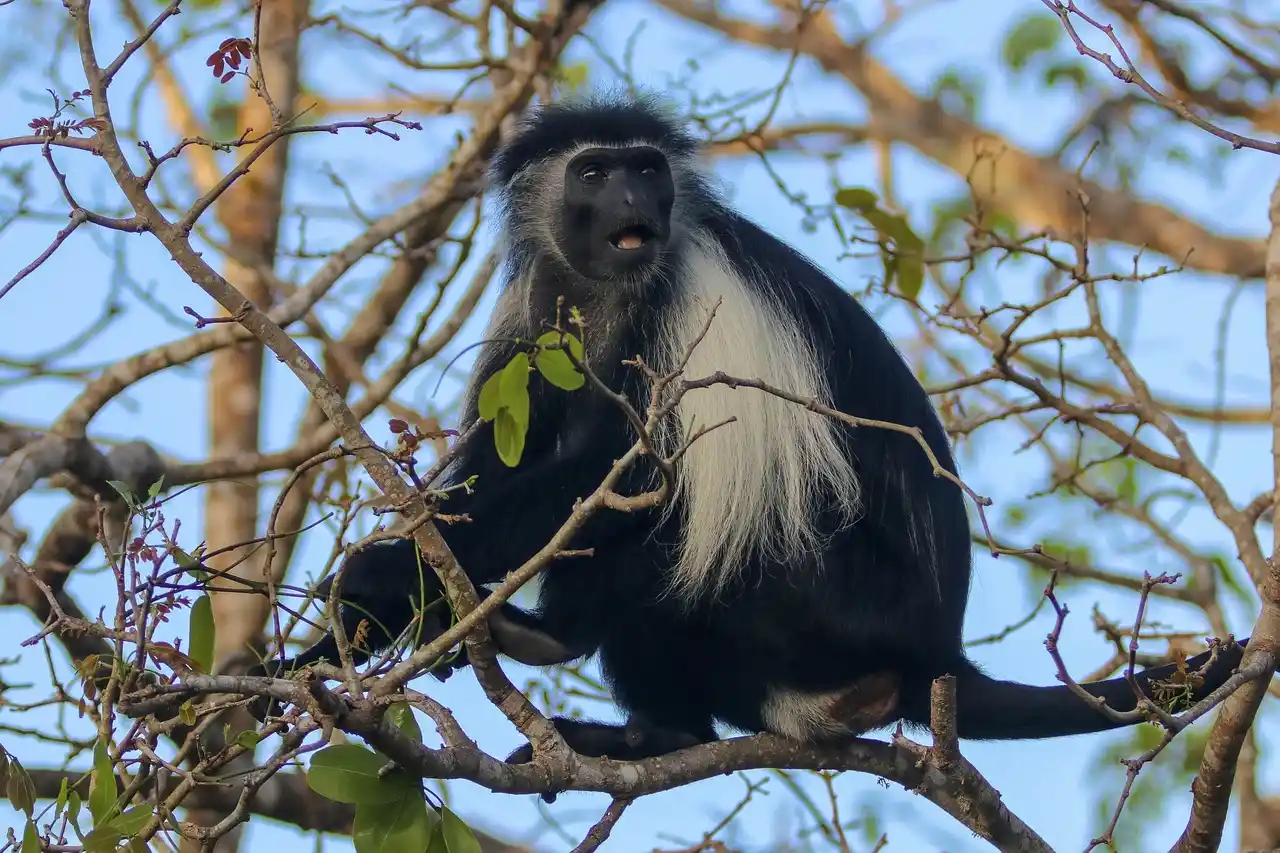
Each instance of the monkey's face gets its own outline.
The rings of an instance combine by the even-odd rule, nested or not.
[[[588,279],[607,281],[634,276],[661,258],[670,238],[675,186],[667,159],[657,148],[646,146],[627,148],[593,148],[582,151],[570,160],[565,170],[561,250],[574,270]]]

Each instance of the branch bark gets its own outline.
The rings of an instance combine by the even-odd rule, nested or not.
[[[826,71],[841,76],[865,97],[869,114],[868,137],[904,143],[962,177],[972,176],[973,194],[986,208],[1002,211],[1029,229],[1045,229],[1068,241],[1080,237],[1079,191],[1090,198],[1089,237],[1149,248],[1195,269],[1234,276],[1261,277],[1264,271],[1264,248],[1259,242],[1217,235],[1162,205],[1139,201],[1127,192],[1116,191],[1092,181],[1084,181],[1052,158],[1036,156],[997,135],[947,111],[937,100],[919,97],[888,68],[874,59],[866,47],[849,44],[840,37],[827,14],[812,15],[800,33],[787,26],[761,24],[725,14],[703,0],[656,0],[662,7],[741,42],[786,52],[797,50],[816,61]]]
[[[1237,764],[1249,730],[1269,686],[1270,678],[1260,678],[1243,686],[1224,703],[1211,732],[1197,776],[1192,785],[1194,798],[1187,826],[1171,849],[1172,853],[1211,853],[1219,848],[1228,810]],[[1280,492],[1280,181],[1272,192],[1270,208],[1271,232],[1267,247],[1266,306],[1266,329],[1270,368],[1273,439],[1273,481]],[[1280,538],[1276,538],[1267,573],[1258,584],[1263,604],[1241,667],[1250,666],[1265,658],[1271,661],[1273,669],[1280,643],[1280,573],[1277,569],[1277,559],[1280,555]],[[1273,536],[1280,537],[1280,513],[1273,522]]]
[[[274,300],[268,280],[257,268],[271,269],[275,265],[291,136],[284,136],[262,155],[249,173],[231,185],[218,201],[216,212],[234,250],[226,260],[225,279],[248,300],[266,310]],[[215,457],[258,452],[262,409],[263,347],[259,342],[246,342],[214,353],[209,378],[210,450]],[[299,41],[310,10],[307,0],[262,0],[258,7],[259,20],[255,60],[260,71],[259,82],[272,99],[250,89],[239,112],[239,133],[276,127],[282,117],[273,115],[272,102],[293,106],[299,85]],[[205,534],[211,549],[253,540],[258,528],[258,485],[255,476],[210,483],[205,494]],[[257,642],[270,605],[264,597],[214,592],[210,598],[218,627],[215,656],[219,668]],[[209,561],[214,567],[249,580],[263,580],[261,557],[238,548]]]
[[[252,814],[290,824],[303,831],[350,835],[355,808],[322,797],[310,789],[302,773],[279,773],[265,783],[252,801]],[[47,768],[27,768],[34,783],[38,799],[51,800],[58,796],[63,779],[67,779],[70,787],[87,800],[89,786],[88,775]],[[207,785],[196,788],[188,799],[198,801],[206,808],[228,813],[235,806],[239,793],[233,786]],[[529,848],[510,844],[472,826],[482,853],[529,853]],[[178,783],[177,779],[170,777],[170,789]],[[161,797],[166,796],[169,791],[161,791]]]

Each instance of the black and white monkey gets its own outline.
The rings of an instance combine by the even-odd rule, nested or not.
[[[928,724],[930,683],[945,673],[957,677],[958,735],[972,739],[1042,738],[1113,729],[1117,724],[1062,686],[1040,687],[993,679],[969,662],[961,634],[972,571],[970,531],[962,492],[939,476],[911,436],[879,429],[853,429],[761,391],[717,386],[687,393],[676,411],[679,432],[737,418],[697,440],[681,462],[677,488],[668,507],[642,512],[598,511],[569,546],[594,555],[554,561],[544,572],[536,612],[505,604],[490,622],[500,651],[524,664],[548,665],[596,655],[627,726],[556,718],[569,746],[584,754],[633,760],[716,739],[715,724],[812,742],[842,739],[895,723]],[[928,396],[890,340],[859,303],[802,255],[728,207],[699,168],[697,142],[652,98],[602,98],[543,106],[532,113],[491,162],[507,253],[506,280],[463,402],[462,425],[476,421],[479,387],[492,374],[556,318],[558,296],[587,317],[587,361],[602,380],[644,410],[650,383],[622,361],[637,354],[659,370],[675,365],[719,299],[717,314],[684,372],[691,379],[719,370],[812,397],[848,414],[918,427],[943,467],[956,471],[946,435]],[[495,453],[492,423],[484,423],[440,482],[446,486],[478,474],[472,493],[455,490],[442,509],[471,519],[438,527],[476,587],[500,581],[547,543],[580,498],[589,495],[637,438],[617,406],[587,388],[569,393],[535,380],[523,459],[511,469]],[[410,622],[423,580],[435,598],[439,582],[406,540],[368,547],[347,558],[340,613],[348,636],[369,616],[369,646],[384,649]],[[1193,699],[1219,686],[1240,663],[1243,645],[1224,648]],[[1131,686],[1118,678],[1085,686],[1120,711],[1136,707]],[[654,487],[656,467],[642,455],[617,490],[635,494]],[[327,636],[291,664],[337,659],[333,639]],[[1174,666],[1140,673],[1140,684],[1168,679]],[[1188,661],[1193,669],[1211,660],[1208,653]],[[508,760],[528,760],[527,745]]]

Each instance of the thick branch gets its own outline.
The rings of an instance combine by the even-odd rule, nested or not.
[[[322,797],[310,789],[302,773],[278,773],[260,787],[252,801],[251,812],[256,815],[290,824],[303,831],[350,835],[355,808]],[[35,784],[37,799],[49,800],[58,796],[63,779],[67,779],[74,790],[87,800],[89,787],[88,774],[76,774],[54,769],[37,768],[27,770]],[[239,793],[234,787],[207,785],[198,787],[185,803],[198,800],[203,808],[228,813],[236,804]],[[473,827],[482,853],[528,853],[528,848],[509,844]],[[159,796],[164,797],[179,783],[176,778],[168,777],[169,785]]]
[[[699,0],[656,0],[663,7],[742,42],[791,53],[800,38],[800,51],[818,62],[824,70],[842,76],[865,96],[870,114],[869,137],[902,142],[963,177],[973,176],[973,191],[982,206],[1007,213],[1029,229],[1043,229],[1067,239],[1080,237],[1081,221],[1077,199],[1081,190],[1090,197],[1089,237],[1153,249],[1198,270],[1252,278],[1263,274],[1263,248],[1258,242],[1218,236],[1161,205],[1137,201],[1132,195],[1081,179],[1052,158],[1035,156],[1001,137],[947,111],[937,100],[919,98],[904,82],[862,48],[847,43],[837,34],[828,16],[813,16],[800,35],[786,26],[768,26],[728,15]]]
[[[1269,679],[1259,679],[1245,685],[1224,702],[1209,738],[1197,776],[1192,785],[1194,798],[1188,824],[1172,849],[1173,853],[1207,853],[1218,850],[1227,814],[1237,761],[1262,699],[1266,695]],[[1266,326],[1270,368],[1273,436],[1273,484],[1280,491],[1280,185],[1278,181],[1271,197],[1271,236],[1268,243],[1266,289]],[[1256,664],[1261,656],[1275,661],[1280,644],[1280,575],[1276,561],[1280,554],[1280,538],[1276,538],[1267,574],[1257,583],[1263,602],[1262,612],[1252,633],[1242,668]],[[1280,537],[1280,514],[1276,514],[1273,524],[1273,536]]]

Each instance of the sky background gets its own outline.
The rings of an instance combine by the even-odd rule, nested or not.
[[[191,332],[183,305],[209,315],[209,300],[179,272],[153,238],[82,231],[0,303],[0,359],[48,350],[94,321],[107,294],[115,293],[128,314],[121,325],[72,359],[78,365],[102,365]],[[1070,92],[1051,93],[1007,76],[996,65],[1000,40],[1012,20],[1043,7],[1038,0],[956,0],[917,15],[878,45],[876,55],[921,92],[947,66],[976,72],[984,87],[978,114],[981,124],[1035,152],[1050,150],[1073,113]],[[1127,322],[1130,353],[1154,387],[1181,399],[1212,400],[1214,336],[1233,281],[1190,273],[1152,283],[1107,308]],[[1003,795],[1008,806],[1059,850],[1081,849],[1101,828],[1092,791],[1095,756],[1120,735],[1108,734],[1033,743],[964,745],[965,754]],[[634,52],[636,81],[661,91],[697,57],[695,90],[733,92],[767,87],[781,78],[785,58],[738,47],[637,0],[611,0],[587,30],[615,59],[630,32],[643,23]],[[318,169],[324,163],[345,177],[366,211],[384,211],[410,197],[414,186],[444,160],[457,120],[433,120],[422,133],[405,133],[400,142],[358,133],[297,138],[292,162],[315,177],[294,176],[289,202],[341,208],[342,198]],[[1280,170],[1267,156],[1243,150],[1222,159],[1222,175],[1210,180],[1191,169],[1152,163],[1137,176],[1137,191],[1229,234],[1265,235],[1267,195]],[[93,420],[91,433],[102,438],[146,437],[165,453],[188,461],[205,457],[207,360],[160,374],[131,388]],[[549,809],[532,797],[497,796],[469,783],[449,784],[450,804],[476,826],[548,851],[569,850],[608,804],[600,794],[565,794]],[[722,817],[743,793],[742,780],[730,776],[644,798],[629,809],[605,849],[628,851],[692,840]],[[716,170],[734,204],[776,235],[793,243],[851,288],[861,288],[875,266],[841,257],[842,247],[828,228],[809,233],[757,161],[734,160]],[[856,773],[838,781],[843,813],[874,809],[894,851],[990,849],[924,799]],[[0,136],[23,135],[30,118],[48,112],[45,86],[64,92],[84,86],[74,64],[62,63],[60,80],[48,76],[44,58],[61,5],[44,2],[42,15],[0,8],[0,16],[39,29],[9,30],[9,49],[36,58],[7,67],[0,93]],[[1226,401],[1266,404],[1267,372],[1260,287],[1251,286],[1236,301],[1226,336]],[[998,429],[960,453],[966,481],[1001,507],[1038,486],[1037,457],[1016,452],[1022,435]],[[30,261],[65,221],[35,148],[0,151],[0,167],[31,163],[37,215],[0,231],[0,281]],[[987,635],[1023,617],[1033,602],[1019,565],[977,554],[966,635]],[[1103,564],[1134,571],[1180,570],[1171,558],[1094,524],[1089,515],[1068,507],[1020,532],[1029,546],[1037,533],[1095,539]],[[424,679],[417,685],[451,707],[480,746],[500,756],[519,744],[519,737],[466,673],[441,686]],[[837,119],[857,123],[864,114],[858,94],[802,61],[779,111],[778,121]],[[1107,648],[1090,632],[1088,612],[1095,603],[1120,621],[1131,621],[1134,599],[1084,584],[1066,594],[1074,614],[1061,647],[1074,672],[1087,672],[1107,657]],[[1234,428],[1217,453],[1214,469],[1240,504],[1267,487],[1271,462],[1266,428]],[[1053,622],[1044,614],[1007,642],[975,649],[972,655],[994,675],[1043,684],[1053,682],[1053,668],[1041,642]],[[12,369],[0,367],[0,419],[33,425],[48,423],[80,389],[76,383],[54,379],[15,383]],[[925,222],[930,202],[964,191],[958,178],[904,149],[896,150],[897,192],[917,225]],[[263,444],[272,450],[290,445],[305,399],[293,376],[269,358]],[[11,698],[35,698],[46,679],[43,656],[17,645],[39,628],[27,612],[0,609],[1,654],[19,653],[24,660],[4,671],[5,682],[38,685]],[[487,300],[443,359],[411,376],[396,399],[419,409],[444,408],[459,387],[451,377],[435,390],[444,363],[480,332],[492,298]],[[759,848],[797,824],[799,808],[774,782],[738,823],[737,839]],[[329,94],[367,95],[378,63],[308,52],[307,84]],[[62,150],[57,157],[82,202],[106,210],[120,203],[104,165],[85,154]],[[342,329],[384,264],[364,262],[341,283],[320,314],[331,329]],[[1037,267],[1014,262],[980,281],[993,302],[1035,292]],[[314,850],[314,840],[284,826],[255,818],[242,849]],[[771,161],[789,185],[817,195],[830,191],[827,165],[780,154]],[[27,557],[65,496],[44,490],[24,497],[14,510],[19,523],[33,532]],[[1190,794],[1171,795],[1168,819],[1150,827],[1142,850],[1166,849],[1182,829]],[[30,767],[58,765],[62,751],[0,731],[0,740]],[[84,571],[74,574],[70,590],[90,611],[110,599],[108,575]],[[835,163],[843,185],[871,184],[875,165],[867,150],[854,148]],[[320,216],[307,223],[307,246],[336,249],[350,232],[346,223]],[[190,492],[167,505],[169,518],[180,517],[190,545],[201,526],[201,499]],[[1178,530],[1196,542],[1221,545],[1227,541],[1205,512],[1192,511]],[[103,0],[95,18],[102,61],[126,38]],[[322,562],[330,542],[318,531],[300,547],[293,579]],[[142,106],[142,125],[158,151],[174,141],[155,105]],[[1186,627],[1203,627],[1191,611],[1160,602],[1151,617]],[[189,61],[179,71],[203,101],[212,89],[202,62]],[[580,42],[569,55],[590,64],[593,82],[608,83],[609,71],[589,46]],[[1230,609],[1233,631],[1246,636],[1256,610],[1236,602]],[[1275,714],[1267,706],[1258,722],[1264,756],[1272,741]],[[1097,264],[1128,267],[1132,250],[1099,251]],[[1194,152],[1226,147],[1199,134],[1178,136]],[[1097,781],[1118,792],[1124,769],[1114,766]],[[424,287],[397,330],[405,333],[428,294]],[[366,422],[374,439],[388,440],[381,413]],[[1276,763],[1264,762],[1263,790],[1276,790]],[[31,718],[0,710],[0,724],[31,725]],[[883,314],[890,331],[908,329],[900,311]],[[202,37],[210,51],[233,30],[217,30]],[[350,850],[349,839],[325,838],[324,850]],[[282,272],[304,277],[309,267],[286,262]],[[850,3],[851,11],[873,15],[878,4]],[[1198,448],[1210,445],[1208,431],[1192,429]],[[1064,305],[1054,324],[1079,319]],[[508,670],[518,685],[529,675],[513,664]],[[0,187],[0,214],[15,195]],[[447,91],[436,75],[423,89]],[[128,92],[141,65],[120,86]],[[548,813],[567,835],[547,827]],[[1234,828],[1222,848],[1235,849]],[[118,119],[128,100],[117,94]],[[0,807],[0,827],[13,816]]]

